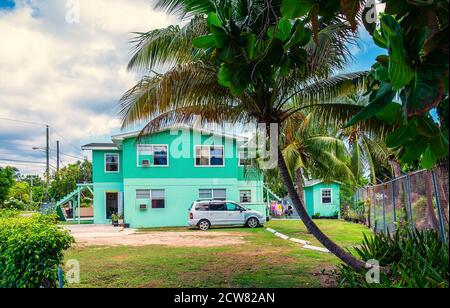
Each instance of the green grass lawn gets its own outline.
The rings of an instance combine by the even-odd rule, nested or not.
[[[333,255],[303,249],[300,245],[280,239],[262,228],[252,230],[239,228],[227,228],[210,231],[240,232],[245,234],[247,244],[212,248],[194,248],[155,246],[135,247],[101,247],[73,248],[66,252],[66,259],[77,259],[81,266],[81,284],[71,287],[228,287],[267,287],[271,288],[294,287],[322,287],[318,274],[324,269],[340,263]],[[361,242],[363,232],[371,233],[362,226],[338,221],[324,221],[316,221],[324,232],[340,244],[348,248]],[[288,235],[310,240],[314,244],[318,243],[307,233],[303,224],[298,221],[272,221],[268,226]]]

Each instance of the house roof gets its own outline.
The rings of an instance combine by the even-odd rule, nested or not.
[[[113,143],[92,143],[82,146],[82,150],[119,150],[122,146],[124,140],[126,139],[138,137],[142,131],[134,131],[131,132],[115,135],[111,137]],[[223,137],[244,142],[248,141],[248,138],[246,136],[235,134],[231,134],[214,130],[204,128],[200,127],[194,127],[186,125],[173,125],[154,132],[154,134],[174,129],[177,130],[192,130],[196,132],[205,134],[210,135],[214,135]]]
[[[323,183],[326,181],[319,179],[315,179],[317,180],[305,181],[305,185],[303,186],[307,187],[310,187],[315,186],[319,184]],[[343,183],[336,181],[330,181],[333,183],[340,184],[340,185]]]
[[[82,150],[118,150],[116,144],[112,143],[92,143],[82,146]]]
[[[174,125],[158,130],[153,133],[154,134],[174,129],[175,130],[192,130],[196,132],[212,135],[221,136],[226,138],[239,140],[244,142],[248,140],[248,138],[244,136],[235,134],[230,134],[214,130],[199,127],[184,125]],[[116,147],[121,147],[123,140],[140,136],[141,130],[127,133],[112,136],[112,140]]]

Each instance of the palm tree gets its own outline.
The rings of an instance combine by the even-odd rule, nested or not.
[[[356,37],[347,24],[338,19],[322,23],[314,41],[307,44],[305,48],[308,65],[291,69],[287,74],[276,75],[270,87],[258,80],[238,94],[231,93],[230,89],[220,85],[217,78],[219,69],[215,53],[193,48],[192,39],[208,33],[205,15],[191,17],[184,27],[173,26],[138,34],[134,42],[136,47],[129,65],[129,69],[144,69],[152,73],[156,67],[171,67],[167,72],[144,77],[138,84],[125,93],[121,100],[121,112],[124,127],[143,121],[148,122],[141,133],[143,135],[174,124],[191,124],[201,116],[201,123],[276,123],[281,125],[292,116],[301,111],[319,105],[331,113],[344,116],[349,119],[361,111],[361,107],[343,103],[335,104],[329,101],[334,97],[347,95],[363,87],[367,72],[354,73],[331,77],[334,72],[343,70],[351,56],[348,46],[355,41]],[[277,143],[278,165],[281,176],[293,203],[308,230],[328,249],[348,265],[358,270],[363,270],[366,265],[330,240],[309,217],[301,200],[297,194],[284,158],[281,145]],[[212,1],[177,0],[159,0],[157,6],[170,13],[181,12],[184,17],[189,14],[206,14],[215,8]],[[248,24],[248,11],[235,6],[230,12],[235,15],[235,20]],[[260,8],[262,2],[256,2],[251,11],[251,17],[259,18],[268,12]],[[272,2],[272,7],[279,11]],[[268,31],[265,27],[261,32]],[[237,5],[234,1],[230,5]]]
[[[284,123],[281,138],[281,143],[284,149],[283,154],[290,173],[292,178],[296,179],[297,193],[304,205],[304,178],[315,178],[319,177],[326,180],[344,180],[350,182],[354,182],[354,175],[348,165],[349,157],[345,144],[342,140],[335,136],[336,134],[325,127],[317,124],[312,113],[305,115],[299,112],[291,117]]]

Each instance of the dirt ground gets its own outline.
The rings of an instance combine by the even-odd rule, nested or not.
[[[149,245],[162,245],[176,247],[216,247],[221,246],[236,245],[245,243],[244,234],[232,232],[219,232],[185,231],[160,231],[140,233],[136,230],[132,229],[114,228],[113,226],[99,225],[71,225],[66,227],[74,237],[78,246],[84,247],[89,246],[130,246],[137,247]]]

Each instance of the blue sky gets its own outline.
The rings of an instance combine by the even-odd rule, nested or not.
[[[10,9],[14,7],[15,5],[15,1],[11,0],[0,0],[0,9]]]
[[[149,0],[80,0],[76,1],[48,0],[18,0],[14,3],[10,0],[0,0],[0,36],[2,40],[0,51],[0,159],[21,160],[40,162],[46,161],[42,151],[32,151],[32,147],[45,145],[45,123],[51,126],[50,136],[51,148],[55,147],[56,140],[61,140],[62,152],[68,155],[63,157],[63,166],[75,160],[72,156],[81,157],[87,154],[80,151],[82,145],[91,142],[109,142],[111,134],[120,133],[120,122],[117,103],[120,96],[136,82],[138,77],[135,73],[126,71],[126,65],[130,56],[130,33],[164,27],[178,22],[174,18],[153,10]],[[367,33],[362,33],[359,46],[351,48],[356,59],[347,71],[359,71],[369,69],[375,59],[382,51],[373,44]],[[68,23],[66,17],[72,7],[67,8],[65,3],[76,3],[80,3],[79,23]],[[20,167],[24,173],[42,173],[45,169],[40,165],[23,163]],[[5,162],[0,160],[0,166],[5,166]],[[52,165],[56,164],[53,154]],[[32,124],[17,121],[33,122]]]

